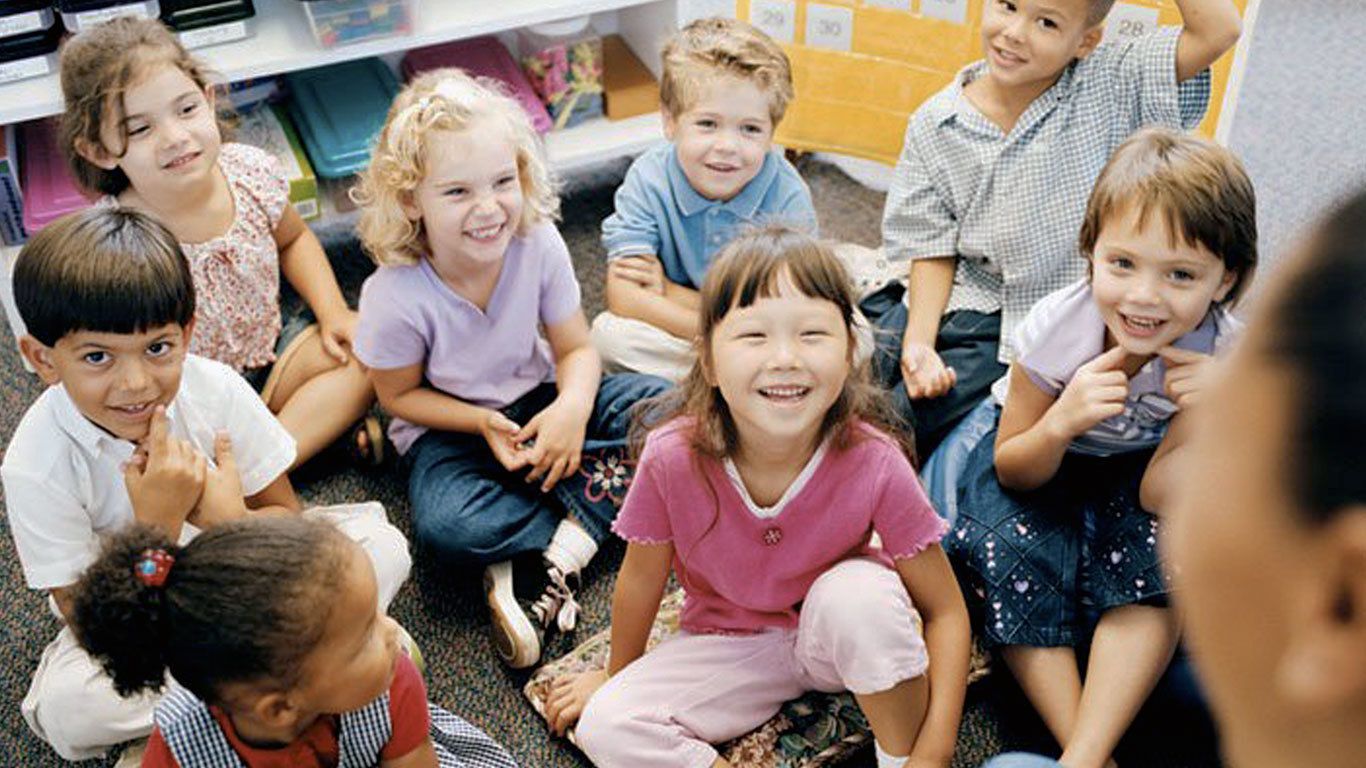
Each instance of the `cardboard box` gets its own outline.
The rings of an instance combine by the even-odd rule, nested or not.
[[[289,181],[291,202],[306,221],[316,219],[321,215],[318,181],[303,149],[302,144],[289,119],[282,109],[272,105],[261,107],[245,114],[236,129],[236,139],[242,143],[258,147],[275,156],[280,162]]]
[[[603,38],[604,71],[603,75],[605,111],[609,120],[619,120],[659,111],[659,86],[650,72],[619,35],[613,35]]]

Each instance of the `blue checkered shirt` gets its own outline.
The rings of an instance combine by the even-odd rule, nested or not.
[[[154,710],[154,723],[180,768],[246,768],[245,764],[234,750],[205,703],[183,688],[172,685]],[[434,705],[429,705],[430,733],[440,768],[517,768],[517,764],[504,749],[482,731],[456,716]],[[390,719],[390,696],[387,692],[364,707],[341,715],[338,737],[339,755],[338,768],[370,768],[379,764],[382,751],[392,736],[393,728]]]
[[[884,212],[883,243],[889,261],[958,256],[957,268],[946,311],[1002,312],[1000,362],[1011,362],[1015,327],[1037,300],[1085,275],[1085,264],[1078,249],[1078,235],[1091,188],[1114,149],[1140,127],[1157,124],[1191,130],[1201,121],[1210,97],[1210,72],[1176,83],[1176,48],[1180,30],[1169,26],[1138,40],[1103,44],[1086,57],[1070,65],[1055,84],[1029,106],[1008,134],[984,117],[963,94],[963,86],[987,72],[984,60],[965,67],[950,85],[925,102],[910,119]]]

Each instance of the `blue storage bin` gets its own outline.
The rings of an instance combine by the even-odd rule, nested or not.
[[[317,175],[324,178],[340,178],[359,172],[367,165],[373,139],[382,127],[389,107],[398,90],[398,80],[385,64],[376,58],[368,58],[288,74],[284,76],[291,95],[289,111]]]

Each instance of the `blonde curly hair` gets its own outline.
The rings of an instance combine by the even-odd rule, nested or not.
[[[524,197],[523,214],[514,231],[522,237],[537,223],[559,218],[558,187],[544,156],[542,145],[523,109],[496,80],[473,77],[459,69],[447,68],[423,73],[407,85],[394,100],[367,166],[350,196],[363,210],[357,227],[361,242],[379,265],[409,265],[417,263],[430,252],[421,220],[411,220],[404,209],[426,176],[427,142],[434,131],[462,131],[479,119],[491,118],[502,123],[515,150],[519,181]]]

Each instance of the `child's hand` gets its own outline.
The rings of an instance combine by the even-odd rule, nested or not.
[[[610,262],[608,266],[609,277],[617,278],[631,282],[648,291],[660,295],[665,295],[665,279],[661,262],[657,258],[642,256],[634,256],[616,259]]]
[[[501,413],[491,409],[481,425],[481,434],[495,457],[503,467],[509,471],[514,471],[527,466],[529,451],[521,447],[516,437],[521,428]]]
[[[543,476],[541,487],[542,492],[549,491],[561,479],[578,470],[586,428],[586,424],[590,414],[574,407],[561,398],[557,399],[537,414],[519,431],[514,439],[520,445],[534,439],[534,446],[529,450],[528,461],[533,467],[526,479],[530,483]]]
[[[203,530],[218,524],[246,516],[247,512],[244,500],[239,471],[236,465],[229,435],[221,431],[215,436],[215,466],[207,467],[203,490],[198,503],[187,518],[188,522]]]
[[[188,443],[169,434],[169,425],[164,406],[157,405],[153,413],[148,432],[124,469],[125,484],[136,520],[142,523],[157,526],[175,536],[200,499],[205,483],[206,459]]]
[[[1128,354],[1123,347],[1117,345],[1079,368],[1048,413],[1060,433],[1070,439],[1082,434],[1100,422],[1123,412],[1128,392],[1128,377],[1121,368]]]
[[[577,722],[591,696],[609,679],[606,670],[596,670],[560,677],[553,681],[546,705],[548,723],[553,733],[562,736]]]
[[[956,383],[956,372],[950,367],[945,366],[937,351],[930,345],[914,341],[909,341],[903,344],[901,359],[901,368],[905,389],[912,400],[938,397],[948,392]]]
[[[347,309],[319,319],[320,340],[326,353],[342,364],[346,364],[349,360],[349,355],[347,351],[352,345],[358,318],[357,312]]]
[[[1199,400],[1208,383],[1210,374],[1214,369],[1214,358],[1210,355],[1169,346],[1160,349],[1158,353],[1166,362],[1167,368],[1164,380],[1164,389],[1168,397],[1181,409],[1186,409],[1196,404]]]

